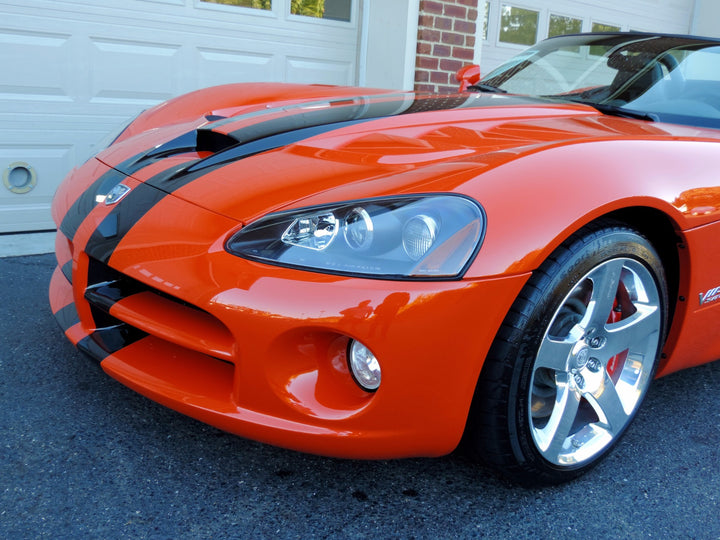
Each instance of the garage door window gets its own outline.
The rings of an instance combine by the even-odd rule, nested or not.
[[[592,27],[592,32],[619,32],[622,28],[619,26],[608,24],[593,22]]]
[[[266,10],[272,10],[272,0],[202,0],[203,2],[236,6],[250,8]]]
[[[539,12],[507,5],[503,5],[501,14],[500,37],[500,42],[524,45],[532,45],[536,43],[537,39]]]
[[[548,26],[548,37],[570,34],[580,33],[582,30],[582,19],[575,18],[553,14],[550,14]]]
[[[352,0],[291,0],[291,14],[339,21],[350,22],[351,18],[351,14]]]

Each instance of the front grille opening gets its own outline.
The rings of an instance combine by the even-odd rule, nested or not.
[[[112,336],[112,348],[116,351],[126,337],[132,342],[146,335],[152,335],[161,339],[224,361],[232,361],[233,336],[220,320],[200,308],[141,282],[114,269],[90,257],[88,272],[88,284],[84,297],[89,303],[99,335]]]

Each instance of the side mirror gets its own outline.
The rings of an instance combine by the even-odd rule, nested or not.
[[[456,74],[456,79],[460,84],[459,91],[465,91],[469,87],[479,82],[481,77],[480,66],[475,64],[462,67]]]

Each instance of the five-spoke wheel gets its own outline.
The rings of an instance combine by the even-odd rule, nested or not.
[[[555,483],[573,478],[587,470],[609,451],[631,422],[652,380],[664,335],[667,309],[667,294],[662,264],[654,248],[642,235],[621,225],[607,222],[578,232],[556,251],[531,278],[508,315],[487,359],[480,378],[468,427],[469,440],[479,453],[514,479],[527,483]]]

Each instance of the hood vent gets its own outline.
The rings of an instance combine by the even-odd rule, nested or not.
[[[238,141],[232,137],[228,135],[210,130],[204,129],[199,129],[195,132],[196,138],[196,152],[210,152],[214,154],[225,150],[239,143]]]

